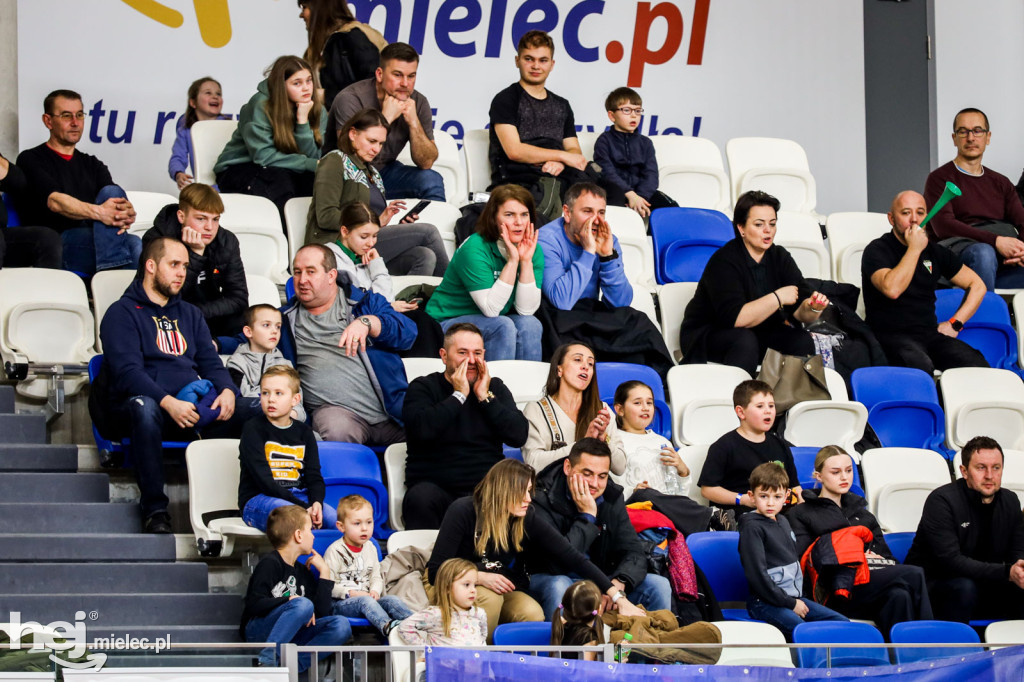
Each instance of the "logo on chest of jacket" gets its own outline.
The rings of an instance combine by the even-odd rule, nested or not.
[[[971,524],[971,522],[970,521],[966,521],[960,524],[962,528],[968,528]]]
[[[166,354],[179,356],[184,354],[187,349],[187,343],[183,335],[180,333],[177,320],[171,320],[165,316],[159,317],[152,317],[156,327],[156,344],[161,351]]]

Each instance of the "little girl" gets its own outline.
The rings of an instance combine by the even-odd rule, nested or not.
[[[593,646],[606,642],[608,626],[601,621],[602,603],[600,591],[593,582],[585,580],[573,583],[563,595],[562,602],[552,615],[551,646]],[[596,652],[583,652],[584,660],[592,661],[596,659]]]
[[[176,128],[176,135],[168,168],[170,177],[176,182],[179,190],[193,182],[194,156],[191,134],[191,127],[198,121],[227,119],[231,117],[221,113],[223,103],[220,82],[208,76],[195,81],[188,87],[186,112],[178,121]]]
[[[452,558],[443,562],[438,569],[434,584],[434,604],[402,621],[397,629],[401,637],[408,645],[451,646],[485,646],[487,637],[487,624],[486,615],[482,608],[474,605],[476,597],[477,570],[472,562],[458,558]]]

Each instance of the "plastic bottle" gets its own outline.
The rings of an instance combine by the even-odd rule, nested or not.
[[[668,463],[665,467],[665,489],[663,493],[673,495],[683,495],[683,487],[678,474],[678,471],[675,466]],[[663,448],[672,449],[668,443],[664,443]]]
[[[629,633],[625,633],[622,641],[619,646],[619,652],[616,658],[617,662],[628,662],[628,659],[631,652],[631,645],[634,637]]]

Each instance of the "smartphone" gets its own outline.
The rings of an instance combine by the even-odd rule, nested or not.
[[[415,215],[418,216],[430,204],[430,200],[422,200],[415,205],[408,211],[404,214],[401,220],[404,221],[407,217]]]

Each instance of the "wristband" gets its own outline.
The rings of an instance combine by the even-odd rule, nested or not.
[[[780,298],[777,293],[776,291],[772,291],[773,294],[777,300],[779,310],[783,310],[783,305]]]
[[[467,398],[467,396],[461,392],[456,390],[457,391],[453,391],[452,396],[456,398],[460,403],[464,404]]]
[[[611,261],[619,257],[619,255],[616,250],[613,249],[612,253],[606,256],[599,256],[599,262],[603,263]]]
[[[737,494],[735,498],[735,506],[741,506],[742,500],[743,495]]]

